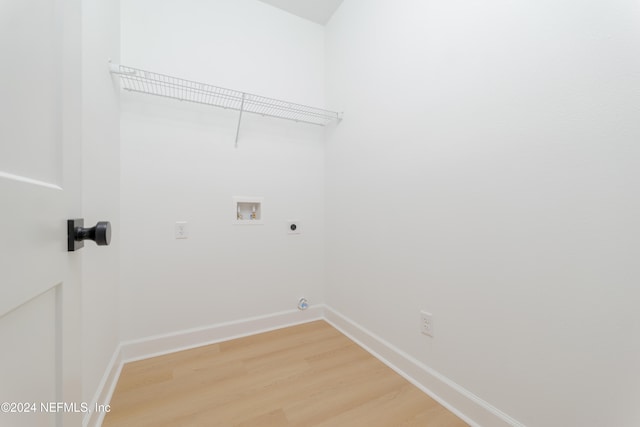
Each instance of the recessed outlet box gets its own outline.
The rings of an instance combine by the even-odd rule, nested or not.
[[[239,225],[259,225],[263,224],[263,197],[233,197],[233,223]]]
[[[188,223],[185,221],[179,221],[175,223],[175,238],[178,239],[187,239],[189,236]]]
[[[420,311],[420,329],[422,334],[433,337],[434,335],[433,315],[431,313],[424,311]]]
[[[287,233],[290,234],[301,234],[302,230],[302,225],[300,221],[294,220],[290,220],[286,222],[287,228]]]

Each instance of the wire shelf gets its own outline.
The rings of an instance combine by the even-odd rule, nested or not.
[[[241,116],[244,112],[323,126],[341,120],[341,113],[266,97],[198,82],[188,80],[117,64],[111,64],[111,72],[120,76],[123,90],[144,93],[174,99],[240,111]]]

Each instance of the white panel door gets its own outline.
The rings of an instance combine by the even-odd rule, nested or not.
[[[70,349],[79,349],[78,325],[71,321],[79,317],[68,313],[79,313],[79,274],[66,250],[66,215],[79,206],[80,186],[76,183],[65,189],[68,176],[79,178],[79,166],[65,161],[65,150],[80,149],[76,129],[81,117],[70,117],[70,109],[79,98],[80,89],[69,84],[66,76],[76,74],[70,69],[78,65],[80,39],[73,40],[80,24],[78,2],[58,0],[0,0],[0,405],[0,426],[43,426],[70,425],[81,418],[77,415],[68,415],[46,404],[79,396],[78,370],[69,370],[65,361]]]

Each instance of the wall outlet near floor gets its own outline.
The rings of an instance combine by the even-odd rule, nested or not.
[[[307,298],[303,297],[301,297],[298,302],[297,308],[302,311],[303,311],[309,308],[309,302]]]
[[[425,335],[433,337],[434,335],[433,315],[425,311],[420,311],[420,325],[421,333]]]

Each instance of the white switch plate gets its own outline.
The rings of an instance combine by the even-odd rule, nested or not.
[[[425,311],[420,311],[420,319],[421,323],[420,326],[422,334],[433,337],[434,335],[433,315]]]
[[[185,221],[179,221],[175,223],[175,238],[178,239],[186,239],[189,237],[188,228],[188,223]]]

